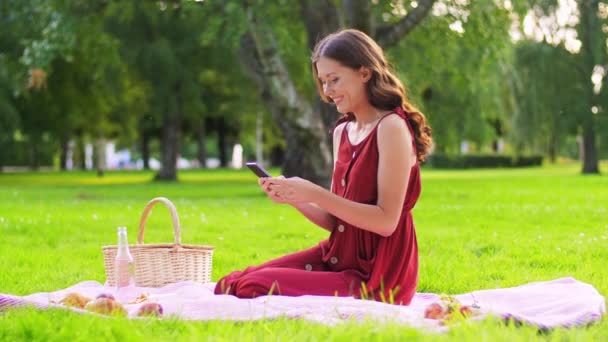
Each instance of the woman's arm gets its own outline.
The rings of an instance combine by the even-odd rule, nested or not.
[[[320,227],[329,231],[333,231],[336,222],[336,218],[325,210],[321,208],[313,203],[295,203],[291,205],[305,216],[309,221],[315,224]]]
[[[379,154],[378,179],[378,200],[376,205],[363,204],[340,197],[308,181],[298,178],[272,180],[275,191],[285,199],[295,202],[312,202],[336,217],[357,227],[385,236],[390,236],[394,231],[400,217],[404,201],[411,168],[415,162],[415,157],[411,141],[411,135],[404,120],[396,115],[390,115],[381,122],[378,127],[378,146]]]

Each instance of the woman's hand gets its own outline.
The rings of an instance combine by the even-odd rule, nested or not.
[[[286,178],[282,177],[276,178],[268,178],[268,184],[269,192],[283,203],[288,203],[292,204],[301,203],[309,203],[314,202],[317,196],[319,187],[310,181],[297,177]]]
[[[259,179],[258,183],[262,189],[271,200],[275,203],[290,203],[284,199],[280,197],[274,189],[271,183],[272,180],[280,179],[284,179],[283,175],[275,178],[267,177],[259,178]]]

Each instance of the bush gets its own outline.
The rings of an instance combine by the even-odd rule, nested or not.
[[[515,167],[541,166],[543,158],[541,155],[523,156],[515,156],[492,154],[486,155],[476,154],[458,155],[434,154],[427,158],[426,165],[433,168],[449,168],[456,169],[479,168]]]

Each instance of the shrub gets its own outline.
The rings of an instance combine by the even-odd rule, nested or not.
[[[426,164],[430,167],[435,168],[463,169],[472,168],[487,168],[512,167],[542,166],[543,158],[541,155],[523,156],[514,156],[494,154],[474,154],[460,155],[434,154],[427,158]]]

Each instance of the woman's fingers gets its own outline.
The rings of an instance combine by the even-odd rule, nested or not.
[[[258,182],[261,187],[266,187],[270,184],[269,179],[271,179],[266,177],[262,177],[260,178],[259,178]]]
[[[271,188],[271,184],[268,180],[268,178],[260,178],[259,183],[262,189],[267,193]]]
[[[265,177],[259,178],[258,182],[261,188],[273,202],[278,203],[288,203],[293,193],[293,189],[288,185],[288,181],[284,176],[274,177],[275,178]]]

